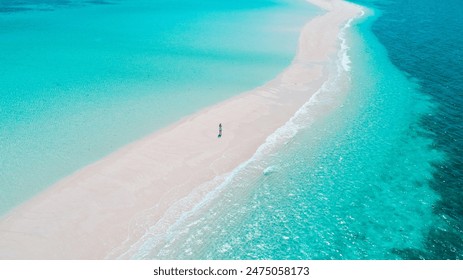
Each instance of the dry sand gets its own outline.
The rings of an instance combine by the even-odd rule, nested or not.
[[[340,0],[309,0],[327,11],[306,24],[301,34],[298,52],[292,64],[273,80],[261,87],[204,110],[117,151],[105,158],[76,172],[10,212],[0,220],[0,259],[102,259],[126,241],[129,234],[134,241],[144,233],[132,231],[133,224],[147,213],[152,224],[159,220],[170,206],[190,193],[198,186],[220,175],[230,172],[241,163],[250,158],[270,134],[280,127],[318,90],[329,75],[329,69],[336,57],[339,46],[338,34],[346,21],[360,13],[360,7]],[[223,137],[217,138],[219,122],[223,124]]]

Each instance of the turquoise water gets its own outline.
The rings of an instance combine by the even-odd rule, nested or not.
[[[5,212],[63,177],[125,145],[204,107],[260,85],[271,79],[290,63],[294,55],[300,30],[304,23],[319,11],[302,0],[216,1],[209,0],[63,1],[42,0],[38,1],[1,1],[0,7],[0,214]]]
[[[376,11],[375,15],[359,21],[348,31],[345,39],[349,47],[350,71],[341,74],[351,78],[351,85],[348,89],[341,87],[342,83],[336,80],[330,85],[331,91],[322,91],[297,120],[299,131],[294,137],[281,143],[276,150],[266,149],[238,168],[217,189],[192,211],[181,216],[165,235],[154,231],[156,224],[128,255],[134,258],[197,259],[461,259],[463,255],[461,198],[462,194],[461,135],[462,128],[460,99],[461,95],[461,63],[452,63],[462,51],[452,49],[461,44],[457,22],[463,22],[462,13],[454,13],[462,7],[434,1],[423,1],[417,6],[410,1],[361,1]],[[444,24],[431,27],[447,17],[453,17],[449,28],[440,29]],[[415,23],[425,21],[428,28],[412,32]],[[312,117],[320,109],[332,108],[316,120]],[[445,50],[424,42],[439,42]],[[295,120],[286,126],[296,125]]]
[[[463,104],[463,47],[463,15],[463,5],[459,0],[439,1],[435,0],[413,1],[387,0],[378,1],[372,0],[358,0],[358,2],[383,11],[383,15],[374,23],[372,30],[387,49],[391,61],[419,85],[419,91],[432,99],[435,109],[421,118],[420,126],[426,129],[428,137],[433,140],[433,147],[445,154],[445,159],[436,165],[430,185],[439,196],[438,202],[433,205],[433,214],[437,221],[427,228],[424,234],[426,243],[421,247],[410,247],[396,252],[404,259],[463,259],[463,189],[463,116],[462,112]]]
[[[287,129],[299,131],[294,137],[276,143],[270,142],[253,158],[238,168],[193,211],[185,214],[164,234],[150,232],[124,257],[182,259],[463,259],[463,113],[463,62],[463,5],[458,1],[355,0],[375,11],[375,15],[356,22],[345,37],[351,62],[349,72],[339,74],[352,80],[348,89],[338,80],[333,80],[328,91],[322,91]],[[200,1],[191,0],[159,1],[36,1],[1,1],[0,10],[0,214],[4,212],[66,175],[126,144],[200,108],[261,84],[280,72],[293,57],[300,28],[305,20],[319,12],[300,1]],[[328,108],[326,115],[317,113]]]

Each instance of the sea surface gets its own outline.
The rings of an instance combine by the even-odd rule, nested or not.
[[[346,25],[339,37],[340,48],[332,77],[298,112],[287,124],[269,137],[252,158],[240,165],[198,203],[197,197],[182,199],[159,224],[145,225],[146,233],[121,258],[159,259],[463,259],[463,21],[463,6],[459,0],[354,0],[366,7],[365,16]],[[126,144],[206,106],[262,84],[271,79],[289,64],[296,50],[298,33],[304,22],[321,12],[301,1],[242,0],[228,1],[197,0],[147,1],[38,1],[1,1],[0,6],[0,213],[5,212],[61,178]],[[178,212],[191,202],[190,212]]]
[[[463,259],[463,28],[463,5],[457,0],[444,1],[360,0],[356,2],[367,7],[366,15],[346,26],[338,39],[341,47],[337,64],[337,74],[283,127],[274,133],[249,161],[243,163],[199,203],[193,204],[189,212],[181,214],[173,208],[170,214],[174,219],[168,217],[147,229],[146,235],[122,256],[140,259],[425,259]],[[174,220],[167,231],[157,229]],[[185,199],[176,207],[183,207],[189,200]]]
[[[235,0],[231,1],[201,0],[109,0],[102,1],[63,0],[1,0],[0,5],[0,216],[60,179],[126,145],[200,109],[261,85],[270,80],[290,64],[296,50],[300,30],[305,23],[321,11],[302,0]]]

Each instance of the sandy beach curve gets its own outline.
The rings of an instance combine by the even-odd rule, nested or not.
[[[198,186],[230,171],[251,157],[268,136],[285,123],[320,88],[330,75],[330,69],[340,47],[338,35],[344,23],[362,12],[359,6],[339,0],[308,0],[327,11],[306,24],[301,33],[298,51],[291,65],[273,80],[260,87],[203,110],[117,151],[105,158],[74,173],[3,216],[0,221],[0,259],[103,259],[115,248],[126,242],[128,237],[135,239],[144,233],[131,230],[135,222],[149,211],[149,218],[153,224],[162,217],[172,204],[189,194]],[[222,137],[218,138],[219,124],[222,123]]]

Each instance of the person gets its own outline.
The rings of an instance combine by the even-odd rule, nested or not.
[[[218,138],[221,138],[222,136],[222,125],[220,122],[219,127],[219,131]]]

